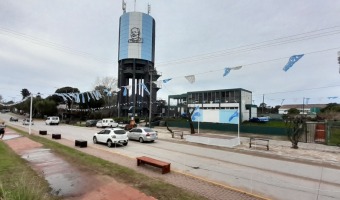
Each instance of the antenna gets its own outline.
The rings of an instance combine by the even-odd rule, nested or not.
[[[122,7],[123,13],[126,13],[126,4],[124,0],[122,0]]]
[[[150,14],[151,10],[151,6],[148,2],[148,14]]]
[[[134,0],[134,11],[136,11],[136,0]]]

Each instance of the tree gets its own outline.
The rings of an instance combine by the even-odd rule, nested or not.
[[[298,109],[294,108],[290,108],[288,111],[288,115],[296,115],[300,114],[300,111]]]
[[[57,114],[57,106],[55,101],[47,99],[43,100],[41,100],[36,102],[34,105],[34,107],[41,116],[41,117],[45,115],[52,116]]]
[[[340,112],[340,105],[336,103],[328,103],[326,107],[321,109],[320,111],[323,113],[332,112]]]
[[[286,119],[287,135],[288,139],[290,140],[292,144],[292,148],[297,149],[298,149],[298,143],[302,135],[305,133],[306,129],[306,118],[300,115],[295,115],[297,116],[290,116]]]
[[[74,88],[67,86],[65,87],[63,87],[56,90],[55,93],[78,93],[80,92],[78,88]],[[68,106],[68,108],[71,108],[71,106],[73,102],[74,101],[72,101],[69,99],[67,99],[67,102],[65,102]],[[58,97],[53,99],[57,102],[63,102],[64,100],[60,97]]]
[[[21,90],[21,94],[23,98],[21,99],[24,99],[29,96],[30,96],[31,93],[30,93],[28,89],[25,88]]]

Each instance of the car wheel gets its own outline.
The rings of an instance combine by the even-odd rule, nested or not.
[[[113,144],[111,140],[108,140],[107,143],[107,145],[109,148],[112,147]]]
[[[122,144],[125,146],[129,145],[128,144],[128,142]]]
[[[142,137],[140,137],[139,140],[140,143],[143,143],[144,141]]]
[[[96,142],[98,142],[96,137],[93,137],[93,143],[96,144],[98,143]]]
[[[153,140],[150,142],[153,143],[155,141]]]

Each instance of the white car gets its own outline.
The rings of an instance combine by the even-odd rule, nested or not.
[[[115,144],[121,144],[125,146],[129,145],[128,144],[128,139],[126,131],[120,128],[107,128],[103,130],[102,130],[99,132],[94,134],[93,138],[93,142],[94,144],[99,143],[106,143],[108,147],[112,147]]]
[[[52,124],[58,125],[60,121],[59,118],[60,117],[54,116],[50,116],[52,117],[47,117],[47,118],[45,122],[46,125],[54,125]]]
[[[157,138],[158,140],[158,135],[156,131],[152,130],[151,128],[145,127],[137,127],[139,128],[134,128],[127,132],[128,138],[131,140],[137,140],[141,143],[145,142],[143,141],[147,141],[154,142]]]
[[[96,125],[97,128],[101,128],[112,127],[110,128],[114,127],[118,127],[118,123],[116,122],[112,119],[108,118],[109,119],[103,119],[98,121]]]
[[[30,124],[30,120],[31,119],[27,118],[23,120],[23,125],[29,125]],[[34,125],[33,119],[32,118],[31,125]]]

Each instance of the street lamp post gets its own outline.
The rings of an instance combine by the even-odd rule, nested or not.
[[[30,112],[29,127],[29,135],[31,135],[31,130],[32,116],[32,109],[33,99],[33,95],[31,92],[31,94],[30,101],[31,99],[30,104]]]
[[[149,71],[150,75],[150,94],[149,109],[149,128],[151,128],[151,119],[152,113],[151,115],[152,111],[152,70]]]

